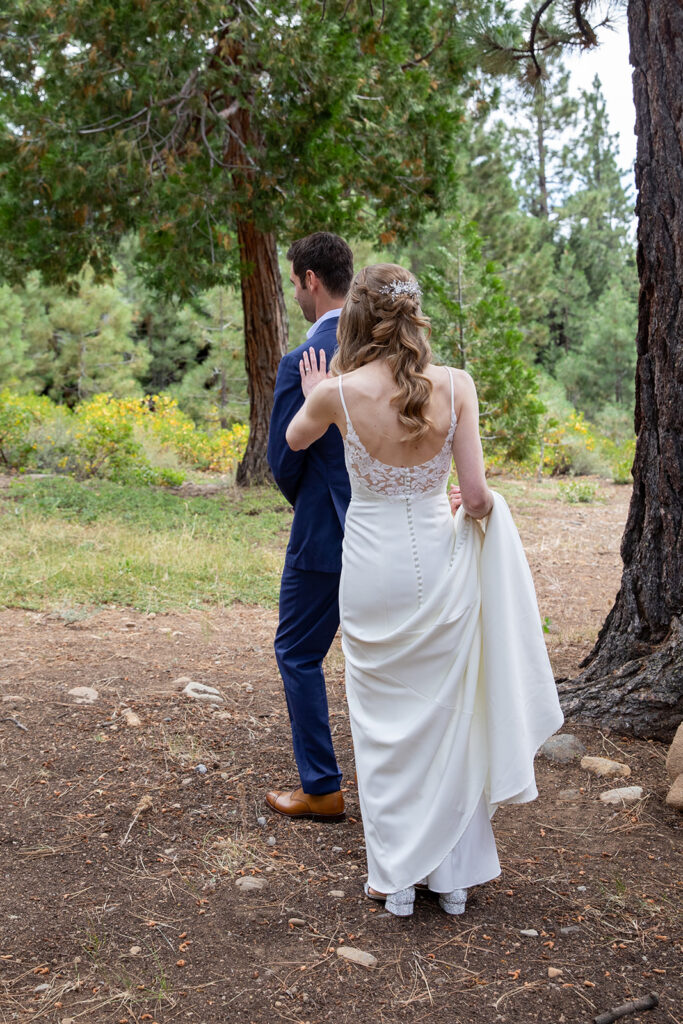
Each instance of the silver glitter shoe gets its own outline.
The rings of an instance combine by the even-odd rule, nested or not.
[[[439,905],[448,915],[458,915],[464,913],[466,905],[467,889],[455,889],[448,893],[439,894]]]
[[[365,894],[371,899],[385,903],[385,909],[396,916],[411,916],[413,912],[413,908],[415,896],[415,890],[413,886],[408,887],[391,894],[383,895],[371,892],[368,883],[364,882],[364,888]]]
[[[385,909],[394,915],[402,917],[412,915],[415,897],[415,889],[413,885],[391,894],[388,894],[385,901]]]

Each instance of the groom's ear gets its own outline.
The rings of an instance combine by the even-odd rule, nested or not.
[[[306,289],[312,292],[318,291],[321,283],[319,278],[313,270],[307,269],[304,276],[304,280]]]

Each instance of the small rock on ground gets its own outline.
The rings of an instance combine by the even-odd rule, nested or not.
[[[571,788],[558,791],[558,800],[565,802],[573,802],[581,799],[582,795],[579,789]]]
[[[139,728],[142,726],[142,722],[138,715],[130,709],[125,709],[123,712],[123,717],[126,725],[131,728]]]
[[[242,876],[237,879],[235,884],[242,892],[257,891],[264,889],[268,884],[266,879],[255,876]]]
[[[676,780],[679,775],[683,774],[683,721],[678,727],[671,745],[667,754],[666,763],[667,774],[672,782]]]
[[[539,752],[548,759],[556,763],[565,764],[578,759],[586,753],[586,748],[576,736],[572,734],[561,734],[549,738],[541,747]]]
[[[533,929],[520,929],[520,934],[527,937],[538,937],[539,934],[537,930]]]
[[[628,765],[602,757],[584,756],[581,761],[581,767],[600,777],[604,777],[617,776],[626,777],[631,774],[631,770]]]
[[[182,693],[189,697],[201,701],[217,704],[223,703],[223,698],[216,688],[194,681],[190,681],[183,688]]]
[[[76,703],[87,704],[94,703],[99,697],[99,693],[95,688],[84,686],[80,686],[71,689],[68,691],[68,695],[73,696]]]
[[[673,783],[666,798],[666,804],[679,810],[683,810],[683,773],[681,773]]]
[[[345,897],[345,892],[341,890],[332,890],[327,893],[331,897],[340,899]]]
[[[548,969],[548,977],[552,979],[559,977],[563,975],[563,970],[558,968],[550,967]]]
[[[302,927],[306,924],[305,920],[300,918],[293,917],[288,920],[288,924],[293,927]]]
[[[377,958],[368,952],[352,947],[337,947],[337,956],[357,964],[370,968],[376,966],[377,962]]]
[[[614,789],[606,791],[600,794],[600,798],[601,802],[612,805],[629,805],[637,802],[643,797],[643,789],[639,786],[632,786]]]

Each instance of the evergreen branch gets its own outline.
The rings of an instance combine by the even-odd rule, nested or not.
[[[149,106],[145,106],[135,113],[126,118],[121,119],[112,124],[106,124],[103,122],[82,128],[77,128],[77,134],[82,135],[94,134],[99,132],[115,130],[123,125],[133,122],[139,118],[150,109]]]
[[[540,65],[536,57],[535,40],[542,16],[545,12],[556,0],[545,0],[541,7],[534,16],[530,30],[529,39],[528,52],[534,65],[536,72],[536,77],[540,79],[543,73]]]
[[[582,0],[574,0],[573,11],[577,26],[582,37],[586,45],[591,46],[596,45],[597,39],[594,30],[583,17],[582,10]]]
[[[438,49],[444,44],[446,38],[445,33],[438,42],[426,53],[414,60],[409,61],[402,65],[400,70],[404,71],[411,67],[417,67],[429,60]]]

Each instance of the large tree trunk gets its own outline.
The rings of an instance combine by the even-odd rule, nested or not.
[[[235,182],[243,191],[243,198],[235,205],[237,234],[240,252],[240,278],[244,325],[245,361],[250,407],[250,431],[246,452],[237,472],[237,485],[246,486],[273,481],[267,460],[267,441],[276,375],[280,360],[287,350],[288,326],[275,238],[272,233],[260,231],[255,223],[253,204],[258,201],[259,187],[250,150],[259,148],[259,140],[254,130],[248,105],[233,102],[229,94],[224,97],[228,129],[224,160]],[[226,35],[220,43],[227,46],[226,54],[231,68],[239,67],[244,50],[238,38],[231,39]]]
[[[638,264],[640,279],[635,422],[637,436],[633,494],[621,549],[624,568],[620,590],[590,655],[582,664],[583,671],[576,679],[559,684],[566,714],[596,720],[639,736],[668,739],[683,716],[683,533],[681,529],[683,494],[683,150],[683,71],[679,48],[683,33],[683,3],[679,0],[629,0],[628,13],[638,143],[636,165],[638,232]]]
[[[250,405],[250,432],[246,451],[237,473],[237,485],[245,486],[272,481],[266,457],[269,425],[276,376],[279,363],[287,348],[287,318],[274,234],[260,232],[251,222],[239,222],[237,226],[241,257],[241,290],[244,319],[245,359]]]

